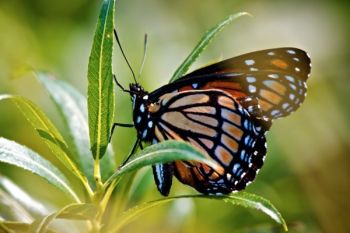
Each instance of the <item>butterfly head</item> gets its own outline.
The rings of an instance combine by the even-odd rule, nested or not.
[[[148,92],[144,90],[142,86],[136,83],[132,83],[134,84],[130,84],[130,94],[132,99],[133,107],[133,119],[135,127],[141,139],[146,140],[150,139],[151,135],[151,132],[153,128],[153,123],[151,115],[149,111],[148,107],[150,103],[148,97]]]

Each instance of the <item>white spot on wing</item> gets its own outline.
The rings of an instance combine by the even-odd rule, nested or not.
[[[145,111],[145,107],[144,104],[141,104],[140,107],[140,111],[143,112]]]
[[[256,81],[256,78],[251,76],[249,76],[246,78],[249,83],[252,83]]]
[[[300,68],[296,67],[295,66],[295,71],[298,72],[300,72]]]
[[[244,128],[247,129],[249,129],[249,123],[247,119],[246,119],[243,124],[244,124]]]
[[[141,116],[137,116],[137,118],[136,123],[140,123],[141,121]]]
[[[271,113],[272,116],[276,116],[280,114],[280,111],[278,110],[273,110]]]
[[[148,122],[148,127],[151,128],[153,127],[153,122],[151,121]]]
[[[146,138],[147,134],[147,129],[146,129],[143,131],[142,138]]]
[[[249,135],[247,135],[244,140],[244,142],[247,146],[250,139]]]
[[[240,164],[238,163],[236,163],[233,167],[232,173],[233,172],[235,175],[240,167]]]
[[[255,61],[251,59],[247,59],[249,60],[245,60],[245,64],[248,66],[255,64]]]
[[[296,82],[295,81],[294,77],[287,75],[285,77],[288,81],[292,82]]]
[[[294,56],[293,60],[299,62],[301,60],[299,58],[295,57]]]
[[[254,67],[252,67],[251,66],[250,71],[259,71],[259,69]]]
[[[162,167],[160,165],[156,165],[155,167],[156,169],[156,173],[158,181],[160,181],[161,184],[163,182],[162,175]]]
[[[287,109],[289,106],[289,104],[288,103],[284,103],[282,106],[283,109]]]
[[[241,160],[244,161],[245,161],[246,153],[246,151],[244,150],[242,150],[240,156]]]
[[[271,51],[266,54],[270,56],[272,56],[276,54],[272,51]]]
[[[277,79],[279,76],[276,74],[269,74],[268,77],[270,78]]]
[[[254,93],[256,92],[256,87],[252,85],[250,85],[248,86],[249,92]]]
[[[297,53],[293,50],[287,50],[287,53],[291,54],[295,54]]]

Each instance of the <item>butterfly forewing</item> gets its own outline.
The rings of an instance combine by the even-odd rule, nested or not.
[[[171,139],[187,141],[216,161],[222,166],[222,170],[214,170],[206,165],[196,162],[190,162],[178,161],[174,163],[176,177],[182,182],[192,186],[202,193],[227,193],[245,188],[246,184],[255,178],[256,171],[262,166],[263,160],[266,153],[264,133],[258,130],[251,119],[248,112],[241,106],[229,95],[224,92],[216,90],[208,90],[204,91],[185,91],[164,96],[160,101],[160,108],[156,114],[158,118],[155,124],[154,132],[155,140],[160,141]]]
[[[267,72],[276,73],[283,72],[296,77],[301,80],[306,81],[310,72],[310,59],[306,52],[302,50],[295,48],[274,48],[276,49],[271,49],[252,52],[225,60],[218,63],[213,64],[197,70],[183,77],[186,78],[196,76],[206,75],[216,73],[244,73],[259,72],[263,71]]]
[[[208,89],[219,89],[227,92],[234,98],[238,98],[248,96],[256,97],[263,111],[263,115],[271,119],[275,119],[281,117],[286,116],[297,109],[303,101],[306,94],[306,81],[310,73],[311,66],[310,59],[305,51],[294,48],[277,48],[253,52],[235,57],[197,70],[187,75],[170,85],[177,90],[180,91],[199,89],[203,90]],[[166,85],[164,89],[169,89],[169,85]],[[156,92],[162,92],[162,88]]]

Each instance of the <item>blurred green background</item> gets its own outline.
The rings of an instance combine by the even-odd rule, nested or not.
[[[167,82],[175,70],[192,49],[205,31],[230,14],[240,11],[249,11],[254,18],[245,17],[238,20],[224,30],[207,49],[192,69],[226,58],[256,50],[284,46],[293,46],[309,51],[313,65],[306,101],[298,111],[289,117],[275,122],[268,136],[268,155],[264,166],[255,182],[246,190],[269,199],[281,212],[290,226],[290,232],[350,232],[350,180],[350,160],[349,155],[350,139],[350,1],[253,0],[249,1],[221,0],[182,0],[174,1],[144,0],[117,1],[116,23],[124,49],[135,71],[139,71],[143,50],[143,39],[145,32],[150,36],[146,63],[140,82],[150,91]],[[0,93],[14,93],[28,97],[42,107],[57,126],[63,125],[52,102],[33,77],[14,78],[28,67],[47,70],[70,83],[85,94],[87,86],[86,78],[88,59],[100,5],[100,1],[82,0],[16,0],[6,1],[2,0],[0,6]],[[166,206],[153,209],[126,228],[124,232],[189,232],[218,232],[222,233],[237,232],[279,232],[280,228],[263,214],[216,201],[202,201],[182,200]],[[25,119],[12,103],[0,102],[0,135],[28,146],[58,164]],[[35,176],[11,166],[0,164],[0,173],[9,177],[39,200],[59,206],[67,201],[59,192]],[[121,160],[130,148],[136,133],[131,129],[119,129],[113,139],[117,162]],[[116,122],[131,122],[131,105],[129,96],[117,91]],[[115,52],[114,72],[125,87],[132,81],[130,72],[116,47]],[[160,197],[154,185],[150,185],[139,201],[151,200]],[[185,187],[176,181],[171,194],[195,193],[191,188]],[[150,169],[146,169],[143,174],[149,174]]]

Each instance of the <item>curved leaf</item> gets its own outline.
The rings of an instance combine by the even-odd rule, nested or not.
[[[101,9],[95,33],[88,66],[88,111],[89,127],[91,150],[94,158],[101,158],[104,154],[107,148],[111,125],[113,121],[115,96],[114,90],[114,86],[112,78],[112,59],[113,41],[114,19],[115,0],[104,0]]]
[[[75,175],[81,180],[84,184],[87,183],[87,178],[81,173],[76,164],[72,161],[68,155],[70,154],[66,143],[60,133],[52,123],[47,117],[34,103],[29,100],[25,98],[20,96],[6,95],[0,95],[0,100],[5,100],[7,99],[12,100],[32,125],[49,148],[58,159]]]
[[[2,190],[0,188],[0,209],[1,211],[0,216],[0,220],[5,219],[13,221],[19,221],[29,223],[33,221],[34,217],[16,200],[10,195]]]
[[[48,214],[48,209],[42,204],[36,200],[32,198],[29,194],[10,180],[0,175],[0,189],[2,189],[3,190],[17,202],[23,206],[26,210],[35,216],[42,216]]]
[[[31,228],[31,232],[39,233],[43,233],[47,232],[47,229],[50,224],[57,218],[74,220],[90,220],[94,218],[95,218],[97,212],[97,208],[95,205],[91,204],[87,204],[83,203],[85,204],[71,204],[66,206],[60,210],[45,217],[41,219],[37,220],[33,222]]]
[[[26,147],[16,143],[16,142],[8,140],[4,138],[0,138],[0,161],[6,163],[22,168],[31,172],[43,178],[53,185],[69,195],[74,201],[79,201],[79,199],[75,193],[70,187],[67,180],[63,174],[55,167],[49,162],[33,151]]]
[[[278,223],[282,225],[282,226],[285,231],[289,231],[288,230],[286,223],[284,219],[278,210],[274,207],[270,201],[262,197],[255,194],[253,194],[241,191],[241,192],[235,194],[222,196],[221,198],[219,197],[216,199],[221,199],[226,202],[228,202],[235,205],[243,206],[243,207],[256,209],[264,213]]]
[[[236,19],[240,17],[245,15],[249,15],[249,14],[245,12],[241,12],[239,13],[233,14],[226,18],[221,22],[206,32],[199,42],[189,55],[175,72],[169,82],[174,82],[185,74],[198,57],[204,50],[215,36],[226,26]]]
[[[87,102],[85,97],[72,86],[65,82],[64,81],[55,79],[52,75],[44,72],[36,72],[37,77],[40,82],[45,88],[56,105],[64,120],[74,145],[72,145],[75,149],[76,155],[75,160],[81,170],[89,180],[90,184],[94,184],[93,175],[93,158],[89,146],[89,132],[88,125]],[[113,151],[111,146],[109,146],[104,157],[101,161],[101,168],[102,176],[105,178],[110,176],[115,168],[115,163],[113,157]]]
[[[252,194],[245,192],[240,192],[234,194],[228,195],[216,196],[194,195],[187,195],[171,197],[161,199],[149,202],[144,203],[140,205],[130,209],[121,214],[116,223],[113,227],[109,232],[117,232],[134,218],[139,216],[149,209],[169,202],[175,200],[182,198],[194,198],[205,199],[220,200],[231,203],[231,204],[245,207],[250,208],[256,209],[264,213],[270,217],[278,223],[281,224],[284,230],[288,231],[287,226],[283,218],[279,212],[269,201],[262,197]]]
[[[5,222],[0,222],[0,232],[3,233],[28,233],[30,229],[30,225],[29,223],[19,222],[15,222],[3,221]]]
[[[127,173],[140,169],[140,168],[158,163],[164,163],[173,161],[178,160],[193,160],[207,164],[213,168],[218,170],[220,166],[212,159],[207,157],[195,148],[189,143],[172,140],[168,140],[163,142],[149,146],[142,151],[131,160],[118,170],[107,180],[105,185],[109,185],[109,183],[121,176]]]

